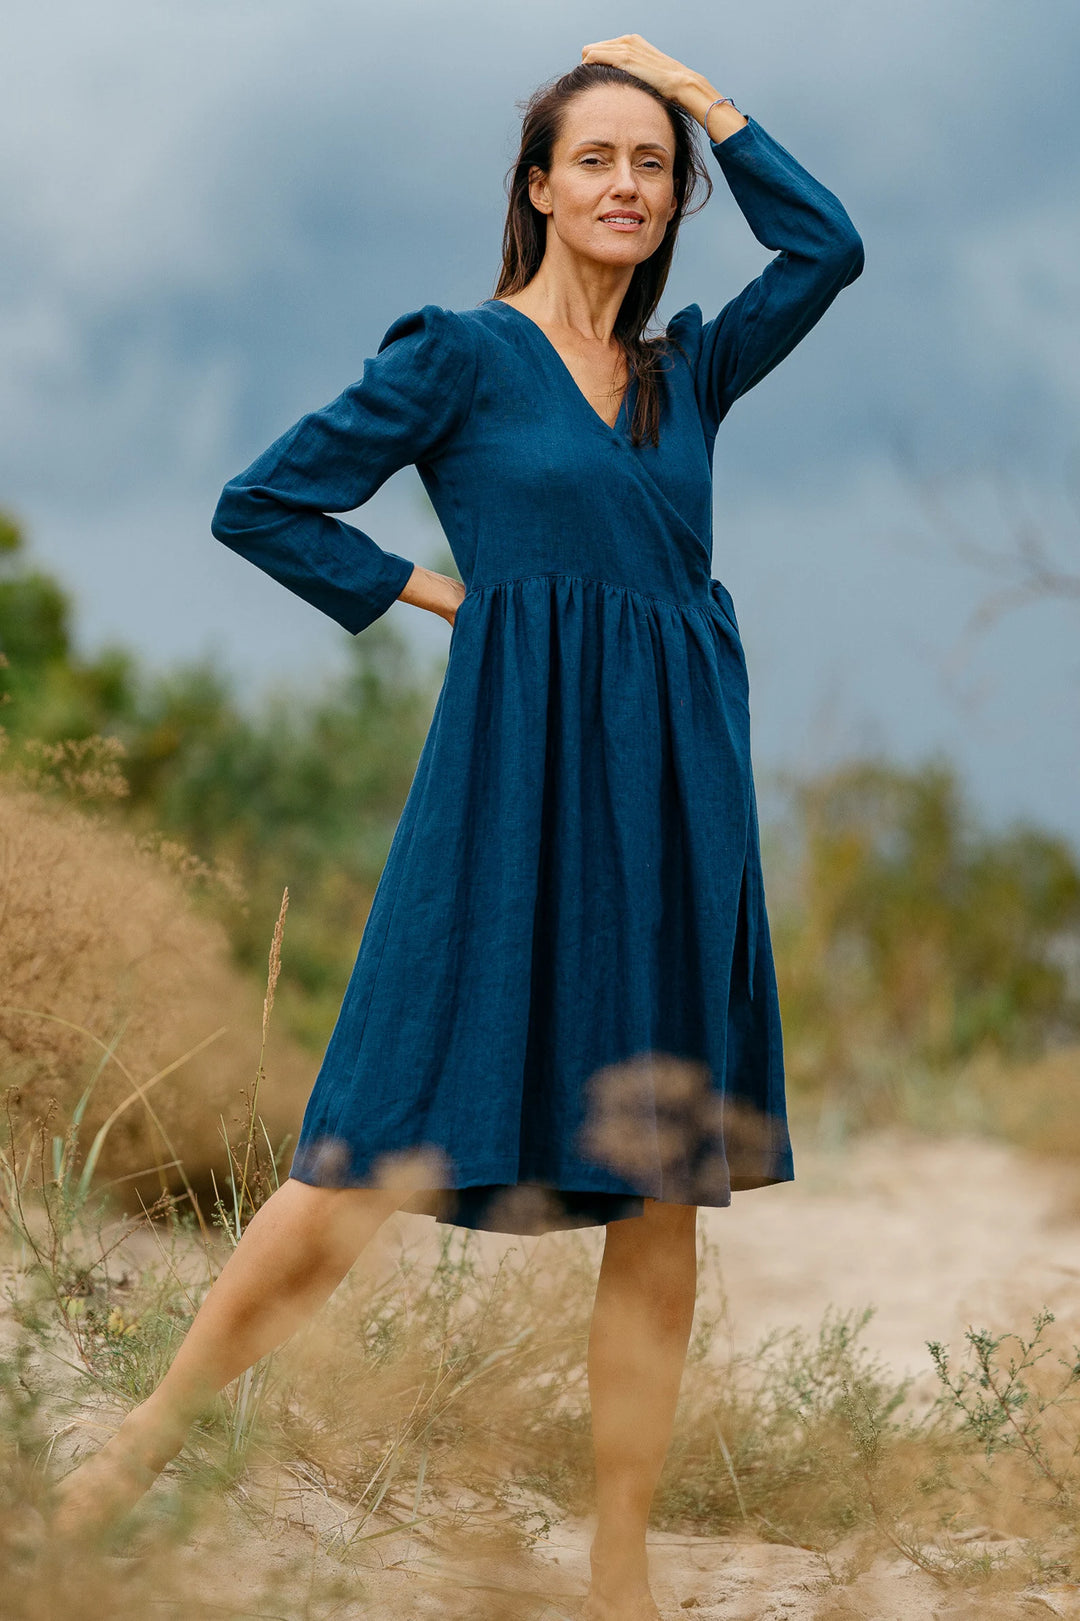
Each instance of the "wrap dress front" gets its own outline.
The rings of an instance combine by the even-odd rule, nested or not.
[[[223,489],[212,533],[355,634],[381,616],[402,592],[414,565],[332,514],[354,511],[399,468],[415,463],[465,582],[434,714],[359,944],[354,970],[305,1113],[289,1174],[311,1184],[368,1185],[399,1173],[421,1190],[405,1206],[463,1226],[531,1233],[639,1215],[646,1197],[723,1207],[735,1191],[791,1179],[779,1003],[764,892],[751,756],[747,669],[732,597],[712,571],[713,441],[730,406],[786,356],[863,267],[863,243],[841,203],[753,119],[710,148],[752,232],[776,257],[710,320],[694,302],[668,321],[659,446],[632,443],[633,382],[613,428],[593,409],[540,325],[497,298],[458,312],[431,303],[395,319],[358,380],[329,405],[304,417]]]

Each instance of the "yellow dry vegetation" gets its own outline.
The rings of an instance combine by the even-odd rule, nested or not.
[[[224,927],[199,909],[190,895],[181,852],[154,845],[96,816],[4,777],[0,781],[0,1068],[16,1133],[29,1133],[54,1101],[52,1130],[63,1136],[79,1100],[93,1082],[79,1134],[85,1145],[118,1109],[101,1151],[97,1172],[104,1181],[146,1172],[179,1157],[196,1188],[228,1168],[221,1117],[232,1131],[243,1110],[242,1090],[255,1079],[261,1038],[262,989],[233,966]],[[270,1032],[258,1107],[274,1145],[295,1129],[315,1070],[311,1056]],[[117,1185],[124,1203],[181,1183],[172,1167]]]

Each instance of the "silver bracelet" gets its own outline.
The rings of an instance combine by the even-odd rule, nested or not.
[[[707,138],[712,140],[708,130],[708,116],[714,106],[725,103],[730,103],[734,109],[735,105],[730,95],[718,98],[712,102],[706,110],[703,120],[703,124]],[[735,111],[740,111],[736,107]]]

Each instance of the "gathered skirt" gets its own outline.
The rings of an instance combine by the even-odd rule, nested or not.
[[[366,923],[342,1006],[307,1106],[289,1174],[317,1185],[365,1186],[395,1178],[413,1190],[405,1206],[463,1226],[521,1234],[640,1215],[645,1198],[723,1207],[734,1191],[791,1179],[780,1016],[761,866],[745,660],[730,595],[717,580],[689,604],[575,574],[532,574],[470,589],[457,609],[442,688]]]

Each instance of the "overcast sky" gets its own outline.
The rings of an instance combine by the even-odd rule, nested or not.
[[[556,0],[545,6],[313,0],[7,0],[0,25],[6,83],[0,109],[0,401],[0,499],[26,522],[36,553],[73,588],[85,647],[121,640],[157,665],[213,651],[253,694],[284,673],[312,682],[340,661],[345,633],[215,542],[207,528],[221,485],[294,420],[356,379],[394,317],[429,301],[461,309],[492,295],[520,100],[539,82],[577,63],[584,44],[634,30],[706,75],[840,197],[865,240],[866,268],[784,363],[732,409],[717,438],[714,574],[733,591],[747,651],[757,766],[809,767],[869,747],[913,763],[938,750],[958,761],[981,815],[996,825],[1021,815],[1080,838],[1080,603],[1024,605],[978,636],[964,628],[996,581],[953,555],[958,537],[1006,549],[1023,528],[1041,534],[1062,563],[1080,571],[1080,14],[1074,0],[911,0],[901,8],[882,0],[631,8]],[[768,262],[716,168],[713,200],[685,225],[660,315],[695,301],[712,314]],[[410,468],[395,476],[356,520],[390,550],[433,562],[442,543]],[[388,611],[427,657],[446,644],[445,622],[402,603]]]

